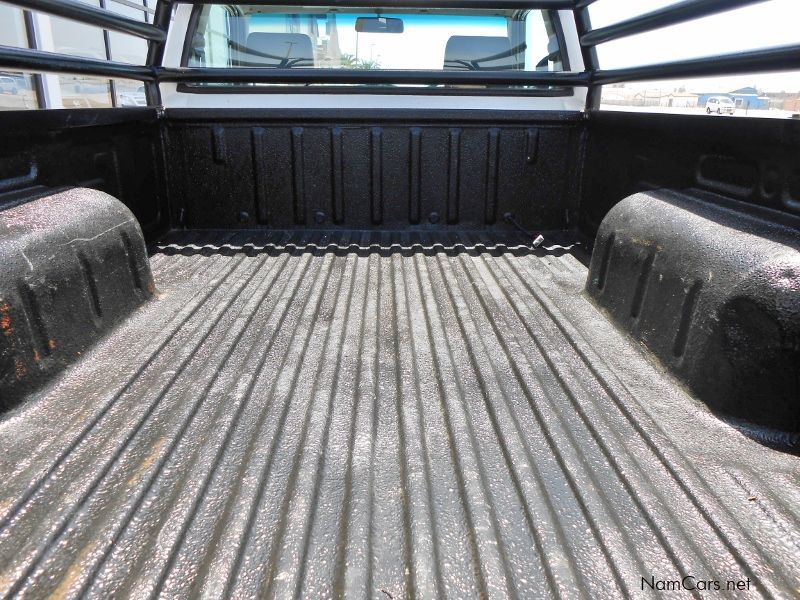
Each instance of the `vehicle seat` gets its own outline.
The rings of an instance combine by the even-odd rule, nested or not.
[[[507,70],[519,68],[517,53],[512,51],[510,39],[506,37],[494,36],[451,36],[446,44],[443,69],[448,70]]]
[[[554,36],[549,39],[547,49],[548,55],[542,58],[536,65],[536,71],[549,71],[549,62],[558,62],[560,59],[560,50],[557,38]]]
[[[308,35],[297,33],[285,33],[253,32],[248,35],[246,47],[241,54],[241,65],[245,66],[290,68],[299,67],[314,67],[312,39]]]

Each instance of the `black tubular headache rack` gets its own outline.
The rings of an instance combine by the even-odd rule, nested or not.
[[[204,83],[423,84],[436,85],[481,84],[532,86],[575,86],[588,88],[587,110],[599,107],[601,85],[635,81],[795,70],[800,69],[800,44],[679,61],[608,70],[599,69],[595,47],[600,44],[760,2],[766,0],[688,0],[605,27],[592,30],[588,7],[598,0],[382,0],[379,6],[397,8],[486,8],[570,10],[574,12],[585,70],[580,72],[571,72],[376,70],[261,68],[165,68],[162,63],[172,8],[178,4],[203,4],[210,0],[158,0],[151,25],[73,0],[3,0],[9,4],[135,36],[147,40],[149,44],[146,65],[134,65],[0,45],[0,69],[76,74],[137,80],[145,83],[149,105],[160,105],[159,82]],[[362,0],[303,0],[302,6],[362,7],[369,3]],[[225,4],[297,5],[296,0],[226,0]]]

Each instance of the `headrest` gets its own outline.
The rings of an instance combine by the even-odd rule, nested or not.
[[[307,35],[298,33],[285,33],[253,32],[248,35],[246,47],[241,53],[241,59],[245,66],[263,66],[287,68],[298,67],[314,67],[312,39]]]
[[[451,36],[446,45],[444,59],[444,70],[504,70],[519,68],[519,61],[516,54],[512,52],[510,41],[508,37],[490,36]]]

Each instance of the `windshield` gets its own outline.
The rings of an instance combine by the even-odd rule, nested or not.
[[[204,5],[201,9],[185,62],[186,66],[225,67],[380,69],[418,70],[563,71],[562,53],[553,19],[548,11],[431,9],[417,11],[382,9],[365,10],[320,7],[308,8],[292,8],[290,14],[285,7]]]

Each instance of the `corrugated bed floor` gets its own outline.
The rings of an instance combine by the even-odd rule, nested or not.
[[[746,596],[791,597],[800,592],[800,488],[798,457],[764,447],[709,414],[612,327],[582,294],[586,266],[561,249],[530,251],[511,240],[477,234],[265,233],[173,233],[154,249],[152,263],[160,294],[48,388],[0,422],[0,595],[72,597],[338,597],[401,598],[536,597],[595,598],[645,595],[643,582],[694,578],[747,583]]]

